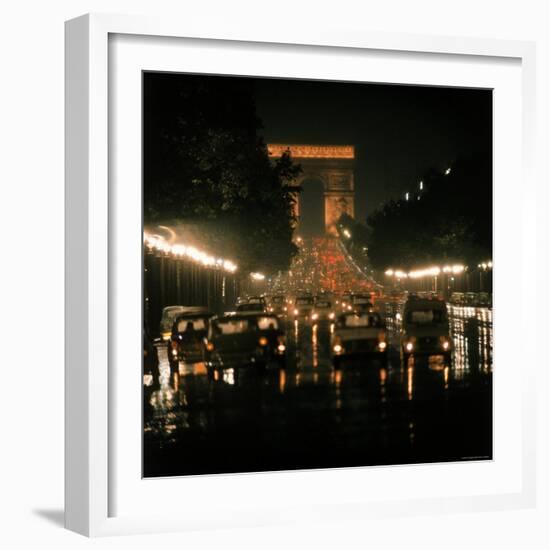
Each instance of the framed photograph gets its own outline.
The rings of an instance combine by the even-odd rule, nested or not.
[[[66,528],[91,536],[316,521],[529,507],[535,501],[534,346],[530,343],[527,305],[536,299],[526,266],[534,263],[534,184],[531,177],[534,115],[534,47],[532,43],[324,30],[322,34],[257,29],[241,32],[135,17],[87,15],[66,23]]]

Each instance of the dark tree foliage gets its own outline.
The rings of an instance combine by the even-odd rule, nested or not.
[[[483,259],[492,257],[492,163],[490,154],[478,155],[459,159],[452,165],[450,174],[446,174],[432,170],[423,177],[424,190],[410,196],[409,200],[389,201],[368,217],[367,222],[371,230],[369,246],[369,257],[375,269],[384,269],[390,266],[409,268],[429,263],[456,262],[475,264]]]
[[[268,157],[266,145],[259,133],[261,123],[256,114],[252,80],[193,75],[153,74],[144,75],[144,220],[146,224],[179,223],[203,226],[205,243],[216,252],[235,259],[244,270],[271,272],[286,269],[297,250],[292,242],[293,212],[293,195],[289,186],[301,169],[286,155],[272,163]]]

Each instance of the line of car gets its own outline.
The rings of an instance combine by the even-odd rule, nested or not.
[[[487,292],[453,292],[448,301],[453,305],[469,307],[492,307],[492,294]]]
[[[385,320],[373,305],[368,295],[350,293],[336,298],[326,294],[315,296],[303,294],[290,299],[283,295],[266,296],[251,296],[239,299],[233,311],[217,316],[203,307],[169,306],[163,309],[160,326],[160,339],[165,345],[171,369],[177,369],[179,362],[192,363],[203,362],[211,375],[217,369],[241,366],[253,366],[262,371],[269,363],[285,369],[287,358],[287,347],[285,325],[287,321],[330,325],[330,357],[335,368],[339,368],[346,361],[371,357],[387,365],[390,345]],[[442,355],[445,361],[451,361],[454,346],[450,336],[446,302],[436,298],[420,298],[411,294],[402,308],[399,346],[401,359],[406,364],[410,356],[427,355]],[[144,343],[144,365],[149,367],[155,352],[150,344]]]
[[[168,360],[172,370],[176,370],[180,362],[191,363],[204,363],[211,375],[215,369],[243,366],[255,366],[261,370],[272,362],[284,368],[286,360],[286,343],[283,325],[278,316],[267,312],[265,298],[259,297],[238,301],[235,311],[217,315],[201,307],[169,306],[163,309],[160,329],[161,341],[166,344]]]

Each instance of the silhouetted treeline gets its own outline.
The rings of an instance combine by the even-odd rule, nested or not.
[[[268,272],[287,268],[297,249],[292,242],[293,198],[288,185],[300,171],[287,155],[272,163],[268,157],[266,146],[259,134],[261,123],[256,114],[253,92],[254,82],[248,79],[192,75],[146,73],[143,80],[144,90],[144,220],[145,224],[190,223],[204,226],[204,240],[210,251],[234,259],[244,270]]]
[[[492,257],[492,162],[490,154],[478,154],[472,157],[458,159],[452,166],[448,174],[432,170],[421,178],[423,191],[415,183],[416,191],[411,190],[408,200],[389,201],[366,218],[370,233],[368,239],[369,258],[376,269],[384,269],[390,266],[408,268],[432,262],[458,262],[476,265],[479,261]]]

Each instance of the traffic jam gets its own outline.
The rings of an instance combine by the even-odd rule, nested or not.
[[[456,309],[488,304],[486,293],[466,295],[455,293],[448,304],[434,293],[410,293],[392,294],[388,299],[362,293],[356,294],[350,291],[339,295],[324,292],[318,295],[303,293],[291,297],[281,294],[240,297],[233,310],[217,316],[203,307],[176,305],[163,308],[160,330],[160,339],[156,342],[158,359],[149,362],[145,373],[153,375],[163,361],[169,364],[171,373],[178,372],[180,366],[198,363],[203,363],[210,377],[217,371],[240,368],[253,369],[260,372],[269,367],[285,368],[299,364],[300,345],[294,338],[300,329],[328,333],[330,342],[328,357],[333,368],[343,368],[347,363],[362,364],[367,368],[374,362],[386,367],[391,352],[394,360],[406,366],[410,358],[439,359],[443,364],[451,366],[455,347],[451,331],[450,316]],[[144,355],[154,348],[154,343],[144,339]]]

